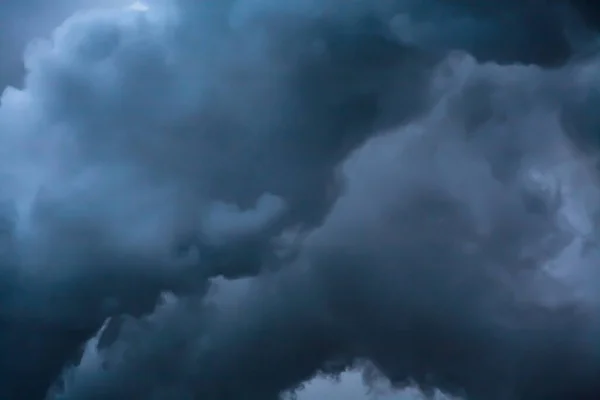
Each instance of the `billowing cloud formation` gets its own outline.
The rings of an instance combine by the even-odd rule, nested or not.
[[[101,7],[112,7],[127,4],[127,0],[58,0],[49,2],[42,0],[22,0],[18,1],[3,1],[0,7],[0,51],[2,55],[2,61],[0,65],[0,86],[2,90],[8,85],[21,85],[24,70],[22,60],[23,51],[29,41],[38,36],[47,35],[62,21],[75,11]]]
[[[3,234],[0,349],[0,397],[8,399],[275,399],[313,377],[361,367],[399,387],[410,385],[469,398],[514,399],[596,399],[600,391],[600,300],[596,222],[600,193],[593,144],[597,125],[594,108],[598,88],[597,57],[589,55],[588,31],[566,7],[532,9],[528,2],[507,2],[503,11],[465,1],[382,1],[342,3],[335,1],[181,1],[95,11],[70,17],[49,39],[33,42],[24,57],[27,70],[24,88],[5,90],[0,108]],[[589,57],[573,57],[582,48]]]

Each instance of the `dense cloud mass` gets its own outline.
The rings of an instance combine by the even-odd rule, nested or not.
[[[45,38],[33,40],[24,53],[25,72],[21,86],[13,56],[21,46],[18,41],[1,42],[0,83],[14,83],[2,93],[0,109],[0,245],[0,398],[10,400],[182,400],[277,399],[291,395],[314,377],[333,377],[357,369],[374,389],[383,380],[398,389],[410,387],[426,396],[495,400],[591,400],[600,397],[600,272],[598,146],[600,80],[594,12],[582,2],[439,0],[172,0],[157,0],[132,6],[104,2],[95,9],[76,13]],[[26,21],[53,19],[45,9],[32,6],[19,12],[11,0],[0,9],[20,41],[32,35],[14,16],[27,15]],[[87,8],[93,2],[73,1],[60,10]]]

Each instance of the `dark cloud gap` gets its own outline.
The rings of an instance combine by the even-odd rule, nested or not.
[[[2,5],[2,29],[16,36],[2,45],[0,80],[23,88],[5,90],[0,109],[0,136],[3,162],[0,309],[0,395],[4,399],[274,399],[314,377],[367,366],[399,387],[416,385],[426,392],[438,389],[465,398],[532,400],[595,399],[600,392],[599,313],[596,215],[600,191],[594,159],[597,155],[595,18],[591,3],[505,2],[501,5],[463,0],[341,2],[337,1],[153,1],[147,13],[123,8],[78,14],[63,24],[48,41],[34,42],[25,56],[26,76],[21,86],[14,56],[28,40],[85,3],[73,2],[51,9],[18,3]],[[48,24],[28,29],[37,18]]]

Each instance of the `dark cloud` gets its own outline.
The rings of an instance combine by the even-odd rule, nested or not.
[[[2,181],[2,286],[0,306],[0,397],[8,399],[238,399],[275,399],[318,374],[329,375],[366,366],[399,387],[413,385],[469,398],[512,399],[595,399],[600,391],[599,314],[596,217],[600,189],[594,164],[595,150],[586,149],[598,128],[593,110],[598,83],[592,29],[570,5],[505,1],[501,8],[469,1],[374,1],[368,2],[239,0],[178,2],[153,2],[146,12],[123,7],[78,14],[57,28],[50,39],[34,41],[25,55],[26,74],[23,89],[6,89],[0,109]]]

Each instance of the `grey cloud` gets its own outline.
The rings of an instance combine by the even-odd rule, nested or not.
[[[534,9],[527,3],[508,2],[502,10],[460,2],[377,1],[341,6],[341,2],[207,1],[152,2],[148,13],[122,8],[78,14],[65,22],[49,39],[33,42],[25,56],[25,86],[3,92],[0,114],[5,232],[3,236],[0,353],[0,397],[30,399],[55,399],[274,399],[318,375],[334,375],[369,363],[396,386],[413,385],[470,397],[529,399],[596,398],[599,369],[595,214],[599,191],[593,160],[581,151],[596,129],[589,92],[597,89],[596,59],[567,60],[575,42],[561,34],[590,28],[577,25],[559,7]]]
[[[0,7],[0,51],[2,55],[2,62],[0,66],[0,91],[9,85],[21,85],[24,73],[23,58],[23,52],[29,41],[39,36],[46,36],[62,21],[76,11],[96,7],[109,7],[127,4],[126,0],[60,0],[49,2],[41,0],[26,0],[14,1],[4,1]]]
[[[136,398],[201,395],[206,398],[271,398],[309,378],[316,371],[336,374],[341,366],[369,360],[396,385],[415,383],[428,390],[439,389],[476,398],[594,398],[600,367],[597,350],[598,329],[596,285],[587,286],[577,277],[597,281],[597,274],[586,266],[596,253],[573,251],[594,234],[580,221],[594,217],[598,188],[588,164],[568,148],[568,140],[560,126],[557,106],[579,96],[577,86],[561,90],[560,79],[570,80],[577,71],[566,69],[557,74],[532,67],[504,67],[480,65],[466,55],[449,59],[432,77],[431,94],[440,100],[426,116],[369,142],[345,163],[346,189],[323,224],[306,238],[300,258],[279,272],[251,279],[248,291],[236,292],[237,300],[226,304],[195,298],[181,301],[182,307],[164,306],[142,324],[148,330],[126,330],[109,351],[97,354],[93,347],[89,351],[106,369],[81,365],[68,374],[66,398]],[[490,115],[476,127],[469,123],[478,111],[471,103],[489,95]],[[538,142],[538,131],[529,130],[532,125],[544,128],[544,142]],[[551,179],[569,192],[547,190]],[[502,157],[509,147],[515,153],[513,160]],[[209,301],[205,306],[182,306],[189,303]],[[191,327],[194,315],[199,326]],[[507,135],[509,125],[516,135]]]

